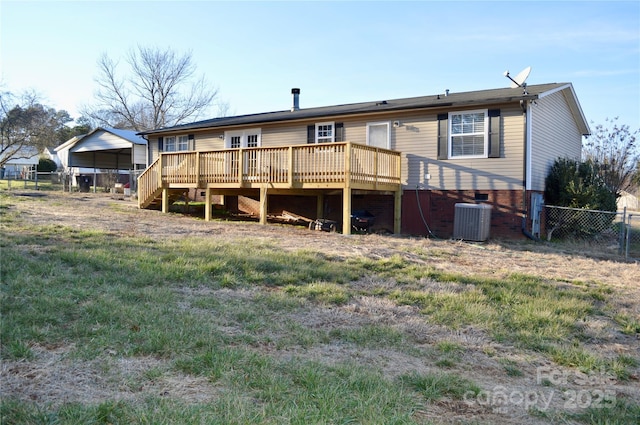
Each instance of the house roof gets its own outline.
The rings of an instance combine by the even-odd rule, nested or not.
[[[104,128],[103,126],[102,130],[106,131],[118,136],[131,142],[138,145],[147,145],[147,140],[138,135],[137,131],[111,128]]]
[[[4,159],[8,155],[12,156],[4,165],[34,165],[39,163],[40,152],[35,147],[31,146],[23,146],[13,153],[4,152],[0,154],[0,158]]]
[[[550,84],[528,85],[525,93],[522,87],[492,89],[478,91],[442,94],[398,99],[384,100],[338,105],[290,110],[217,118],[137,133],[141,135],[148,135],[173,131],[179,131],[247,125],[297,120],[301,120],[325,117],[353,115],[421,109],[449,108],[478,105],[486,105],[516,102],[523,100],[534,100],[557,91],[564,90],[568,93],[567,99],[576,121],[583,134],[589,134],[589,128],[574,91],[571,83],[550,83]]]
[[[79,135],[73,137],[55,148],[54,149],[55,153],[65,149],[66,148],[72,146],[78,141],[84,137],[86,135]]]
[[[110,133],[134,144],[141,145],[146,145],[147,141],[134,130],[127,130],[104,127],[99,127],[86,134],[75,136],[62,144],[55,148],[56,153],[67,148],[71,149],[74,146],[83,140],[100,131]]]

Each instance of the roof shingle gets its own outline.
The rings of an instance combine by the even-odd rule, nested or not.
[[[283,121],[300,120],[325,117],[362,114],[380,112],[449,107],[479,104],[495,104],[523,100],[535,99],[542,93],[569,85],[571,83],[551,83],[547,84],[531,85],[526,87],[526,95],[522,87],[492,89],[478,91],[442,94],[426,96],[366,102],[291,110],[287,110],[263,113],[217,118],[137,133],[143,135],[172,131],[191,130],[196,129],[246,125]]]

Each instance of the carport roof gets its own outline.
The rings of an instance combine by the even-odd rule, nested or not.
[[[99,127],[86,134],[77,136],[75,136],[54,149],[58,152],[66,148],[72,149],[71,148],[83,140],[100,131],[108,132],[132,143],[138,145],[146,145],[147,141],[142,136],[138,135],[136,131],[130,130],[118,129],[106,127]]]

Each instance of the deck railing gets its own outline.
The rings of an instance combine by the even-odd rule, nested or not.
[[[341,143],[301,145],[278,147],[227,149],[214,151],[163,153],[139,178],[140,197],[142,201],[147,196],[153,196],[158,189],[165,187],[193,187],[248,188],[268,184],[282,188],[341,187],[355,187],[375,189],[400,185],[401,153],[394,151],[346,142]]]
[[[139,207],[145,207],[152,201],[156,194],[156,192],[162,188],[161,179],[161,173],[160,158],[157,158],[147,169],[142,172],[138,178],[138,201]]]

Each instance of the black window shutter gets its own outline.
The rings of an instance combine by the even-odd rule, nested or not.
[[[195,150],[195,138],[193,134],[189,134],[188,137],[188,150]]]
[[[344,124],[342,123],[336,123],[335,126],[335,142],[340,142],[344,141]]]
[[[488,110],[489,124],[489,147],[488,158],[500,158],[500,141],[501,137],[500,130],[500,111],[498,108],[493,110]]]
[[[163,152],[163,137],[158,137],[158,150],[159,152]]]
[[[448,114],[438,114],[437,118],[438,122],[438,128],[437,157],[439,160],[443,160],[448,159]]]
[[[315,142],[315,125],[309,125],[307,128],[307,143],[310,144],[314,144]]]

